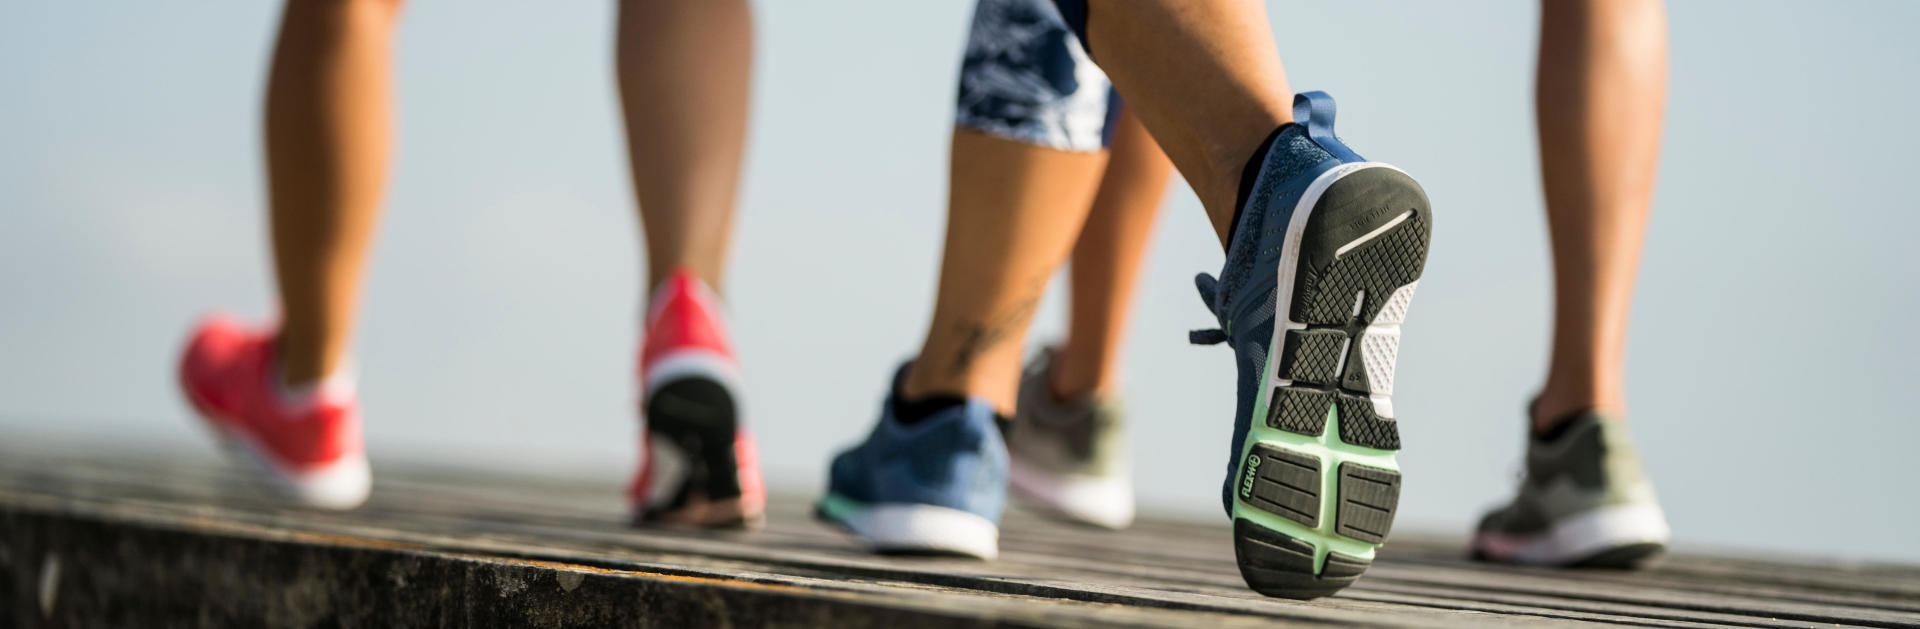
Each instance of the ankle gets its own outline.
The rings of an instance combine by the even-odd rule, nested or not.
[[[327,400],[346,400],[355,397],[357,386],[352,369],[343,365],[318,372],[322,375],[302,377],[290,374],[283,365],[276,363],[272,368],[273,374],[271,378],[273,394],[284,408],[308,408]]]
[[[1534,435],[1548,434],[1563,422],[1582,413],[1592,411],[1608,418],[1619,419],[1624,418],[1625,405],[1618,395],[1599,394],[1594,388],[1583,391],[1571,391],[1550,386],[1541,391],[1529,406],[1530,426]]]
[[[949,378],[940,377],[939,370],[931,370],[928,375],[922,377],[913,364],[909,364],[902,375],[894,382],[889,391],[889,398],[897,413],[904,409],[913,415],[931,414],[947,407],[962,404],[971,399],[983,400],[993,406],[996,413],[1010,416],[1013,406],[1012,395],[999,396],[983,393],[984,387],[975,384],[975,379],[963,373]]]
[[[314,389],[324,384],[348,379],[343,375],[349,370],[344,366],[346,359],[340,358],[329,360],[321,356],[314,356],[298,351],[287,350],[283,344],[283,351],[274,356],[272,369],[275,383],[284,391],[293,391],[301,389]]]
[[[1057,354],[1048,372],[1049,389],[1055,400],[1070,400],[1093,396],[1110,396],[1117,387],[1114,370],[1104,357],[1089,357],[1063,349]]]
[[[645,291],[650,303],[673,281],[683,276],[689,278],[707,295],[718,301],[721,288],[719,267],[715,265],[697,264],[659,265],[649,264]]]

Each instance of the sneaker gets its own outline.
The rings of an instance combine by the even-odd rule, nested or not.
[[[1114,529],[1126,528],[1134,518],[1135,506],[1126,450],[1122,409],[1117,400],[1092,395],[1066,401],[1055,398],[1050,371],[1058,351],[1050,347],[1039,352],[1022,373],[1015,416],[1008,425],[1006,441],[1010,456],[1010,484],[1016,495],[1045,511],[1071,521]]]
[[[831,462],[828,493],[816,504],[816,517],[844,528],[871,549],[883,553],[958,555],[992,560],[997,554],[998,524],[1005,501],[1008,459],[992,404],[974,397],[910,425],[900,423],[895,416],[896,397],[890,393],[882,408],[880,420],[864,442],[838,454]],[[898,391],[908,367],[897,370],[892,391]]]
[[[203,320],[193,332],[179,365],[179,381],[186,398],[205,420],[228,451],[258,468],[269,487],[305,505],[329,509],[351,509],[365,502],[370,490],[370,473],[362,439],[357,400],[349,379],[332,377],[309,393],[290,395],[279,385],[276,334],[250,330],[232,316],[216,315]]]
[[[763,522],[766,498],[753,440],[744,427],[740,404],[740,369],[727,338],[717,298],[703,282],[683,269],[672,274],[652,295],[639,365],[640,415],[643,431],[641,462],[627,495],[634,524],[704,527],[742,527]]]
[[[1238,399],[1222,501],[1233,523],[1236,555],[1243,578],[1255,591],[1274,597],[1313,598],[1337,592],[1359,578],[1390,531],[1401,480],[1394,454],[1401,447],[1390,397],[1401,324],[1425,262],[1432,217],[1426,196],[1414,179],[1388,164],[1364,161],[1333,135],[1334,102],[1326,93],[1310,92],[1295,97],[1296,124],[1281,128],[1265,156],[1239,216],[1220,279],[1201,274],[1196,285],[1222,327],[1191,334],[1198,344],[1228,343],[1236,354]]]
[[[1663,552],[1670,533],[1652,486],[1643,469],[1625,424],[1590,410],[1568,418],[1546,438],[1529,438],[1525,476],[1512,502],[1484,516],[1472,543],[1474,557],[1489,561],[1537,565],[1626,568],[1636,566]]]

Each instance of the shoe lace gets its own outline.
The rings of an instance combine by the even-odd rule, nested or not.
[[[1209,310],[1219,317],[1221,310],[1216,301],[1217,297],[1218,281],[1214,276],[1206,273],[1201,273],[1195,276],[1196,287],[1203,301]],[[1214,345],[1223,343],[1229,340],[1223,320],[1221,328],[1198,329],[1189,331],[1189,343],[1196,345]]]

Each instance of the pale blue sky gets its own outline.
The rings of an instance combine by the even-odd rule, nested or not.
[[[1916,170],[1920,3],[1683,2],[1672,7],[1672,99],[1631,350],[1630,398],[1636,428],[1681,544],[1920,559],[1911,444],[1920,441],[1916,269],[1911,257],[1920,219],[1898,186]],[[407,10],[399,52],[400,139],[388,214],[371,270],[359,364],[375,464],[421,458],[529,472],[625,479],[634,455],[631,378],[640,259],[611,80],[611,4],[418,0]],[[271,2],[121,2],[0,4],[0,439],[51,429],[208,453],[169,379],[179,337],[198,312],[220,305],[256,317],[272,313],[262,227],[258,106],[276,10]],[[809,493],[822,484],[826,455],[868,429],[891,367],[914,347],[931,306],[945,191],[945,145],[968,2],[762,2],[752,137],[729,295],[750,386],[747,401],[773,484]],[[1521,411],[1544,365],[1548,285],[1530,99],[1535,6],[1527,2],[1422,3],[1274,3],[1274,28],[1295,89],[1325,89],[1340,98],[1342,133],[1366,156],[1398,164],[1422,180],[1437,208],[1436,246],[1406,333],[1396,400],[1408,449],[1402,526],[1457,533],[1510,490],[1521,443]],[[1213,324],[1190,287],[1192,273],[1217,271],[1221,256],[1190,192],[1171,195],[1143,280],[1127,368],[1141,494],[1148,507],[1214,517],[1233,403],[1229,352],[1185,344],[1186,330]],[[1061,304],[1048,299],[1034,338],[1059,336]]]

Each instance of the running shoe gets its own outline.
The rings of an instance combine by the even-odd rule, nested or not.
[[[1508,504],[1487,514],[1479,526],[1472,545],[1474,557],[1487,561],[1550,566],[1628,568],[1639,565],[1664,551],[1670,532],[1650,481],[1645,474],[1625,423],[1590,410],[1570,416],[1546,437],[1529,438],[1525,474],[1516,497]]]
[[[276,333],[250,330],[233,317],[219,313],[204,320],[195,328],[181,359],[178,376],[184,394],[229,452],[260,469],[266,485],[307,506],[329,509],[351,509],[365,502],[370,490],[370,472],[363,444],[357,398],[348,379],[329,379],[309,393],[288,396],[279,384]]]
[[[1331,594],[1353,583],[1368,566],[1389,533],[1402,480],[1394,453],[1401,447],[1391,399],[1400,328],[1426,259],[1432,217],[1425,193],[1411,177],[1391,165],[1363,160],[1333,134],[1335,103],[1327,94],[1311,91],[1294,99],[1296,122],[1279,129],[1242,205],[1220,278],[1201,274],[1195,282],[1221,328],[1195,331],[1190,339],[1197,344],[1227,343],[1234,350],[1238,369],[1236,417],[1221,500],[1232,521],[1237,560],[1244,580],[1262,595],[1306,599]]]
[[[1122,409],[1117,399],[1091,395],[1064,400],[1055,397],[1051,374],[1058,350],[1048,347],[1037,354],[1025,368],[1019,388],[1017,407],[1005,438],[1011,456],[1010,486],[1024,502],[1071,521],[1112,529],[1126,528],[1134,518],[1135,506],[1126,447],[1126,435]]]
[[[745,428],[740,403],[740,369],[727,337],[717,297],[701,280],[684,270],[677,270],[651,296],[643,346],[639,360],[640,413],[642,428],[641,461],[627,495],[634,524],[700,527],[752,527],[764,521],[765,495],[753,440]]]
[[[896,418],[897,395],[890,393],[883,404],[880,420],[864,442],[840,453],[831,462],[828,493],[816,504],[816,517],[844,528],[870,549],[880,553],[952,555],[991,559],[997,555],[998,523],[1003,511],[1007,482],[1008,456],[991,403],[973,397],[908,425]],[[897,370],[890,392],[897,392],[908,367]]]

